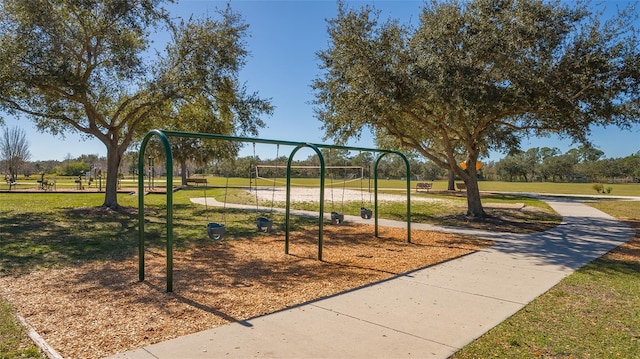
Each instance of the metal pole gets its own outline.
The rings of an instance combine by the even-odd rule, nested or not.
[[[325,182],[325,163],[323,155],[319,149],[319,148],[311,144],[307,144],[315,151],[318,156],[320,164],[320,179],[319,218],[319,228],[318,251],[318,260],[322,261],[323,239],[324,208]]]
[[[324,213],[325,171],[325,162],[322,154],[318,147],[313,144],[301,144],[296,146],[289,156],[287,164],[286,195],[285,222],[285,254],[289,254],[289,241],[290,237],[289,233],[290,219],[291,175],[291,164],[294,156],[297,151],[304,147],[308,147],[314,150],[318,156],[320,164],[320,193],[318,233],[318,260],[322,260],[323,235]]]
[[[167,176],[167,193],[166,232],[167,237],[166,250],[166,270],[167,292],[173,292],[173,190],[173,163],[171,149],[168,139],[162,131],[158,130],[151,130],[144,138],[141,144],[138,160],[138,230],[139,252],[139,280],[143,281],[145,277],[144,264],[144,191],[144,152],[150,138],[155,135],[159,137],[164,146],[166,156]]]
[[[379,236],[379,223],[378,194],[378,165],[381,158],[386,154],[381,154],[374,163],[374,235],[377,239]]]
[[[294,154],[302,147],[300,145],[293,150],[289,156],[287,164],[286,177],[286,189],[285,212],[285,254],[289,254],[290,225],[290,202],[291,172],[291,165]]]
[[[151,187],[154,188],[155,188],[155,162],[154,157],[150,157],[151,161]]]
[[[167,222],[167,259],[166,257],[167,265],[167,292],[173,292],[173,162],[171,148],[167,138],[163,136],[161,138],[165,146],[166,166],[167,177],[166,182]]]
[[[407,181],[406,182],[407,206],[406,210],[407,224],[407,242],[411,244],[411,202],[410,197],[411,189],[410,180],[411,170],[410,163],[407,158],[404,154],[398,151],[393,152],[398,155],[402,158],[405,163],[406,169],[406,177]]]
[[[140,151],[138,155],[138,234],[139,254],[138,252],[139,260],[139,281],[144,281],[145,277],[144,243],[144,194],[144,152],[148,141],[152,134],[151,132],[145,136],[141,144]]]
[[[407,199],[406,201],[407,205],[406,209],[407,227],[407,242],[411,244],[411,213],[410,190],[411,189],[410,182],[410,164],[408,160],[404,154],[398,151],[385,151],[377,158],[374,164],[374,197],[375,219],[375,236],[378,237],[379,235],[379,231],[378,226],[379,222],[378,217],[378,167],[379,163],[384,156],[390,153],[393,153],[398,155],[402,158],[405,163],[406,169],[406,181],[407,179],[406,188]]]

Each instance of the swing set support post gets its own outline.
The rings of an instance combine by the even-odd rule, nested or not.
[[[411,171],[409,162],[406,156],[402,153],[398,151],[380,151],[383,152],[379,155],[374,164],[374,199],[375,237],[379,237],[378,193],[378,166],[383,157],[391,153],[396,154],[402,158],[405,163],[406,169],[406,193],[407,197],[406,201],[407,205],[406,207],[407,229],[407,243],[411,243],[411,206],[410,195],[411,191],[410,178]]]
[[[144,138],[141,144],[138,159],[138,230],[139,252],[139,281],[144,281],[145,276],[144,263],[144,166],[144,155],[147,144],[151,137],[155,135],[159,137],[163,145],[165,151],[167,182],[166,200],[167,204],[166,232],[167,239],[166,244],[166,280],[167,292],[173,292],[173,190],[173,162],[171,146],[165,134],[159,130],[151,130]]]
[[[285,254],[289,254],[289,241],[290,211],[291,189],[291,165],[295,154],[303,147],[308,147],[314,150],[318,156],[320,164],[320,188],[318,230],[318,260],[322,260],[323,233],[324,215],[324,203],[325,181],[325,164],[324,157],[319,149],[316,145],[307,143],[296,146],[289,156],[287,164],[286,179],[286,196],[285,219]]]

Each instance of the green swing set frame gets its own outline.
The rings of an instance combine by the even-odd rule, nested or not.
[[[407,242],[411,243],[411,212],[410,195],[411,191],[410,178],[410,164],[406,156],[401,151],[368,148],[321,144],[280,140],[231,136],[215,134],[173,131],[155,129],[148,132],[142,140],[138,156],[138,231],[139,253],[139,281],[145,281],[145,249],[144,240],[145,236],[144,185],[144,168],[145,150],[150,139],[155,136],[159,138],[165,151],[165,166],[167,178],[166,209],[166,292],[173,292],[173,159],[171,147],[168,137],[199,138],[240,142],[269,144],[290,146],[294,147],[288,158],[286,176],[285,238],[285,254],[289,254],[289,238],[291,187],[291,167],[294,156],[301,148],[310,148],[317,154],[320,164],[320,188],[318,228],[318,260],[322,260],[324,212],[325,174],[325,162],[320,148],[330,148],[348,150],[373,152],[380,154],[374,162],[374,236],[379,237],[378,228],[379,224],[378,211],[378,180],[377,171],[378,165],[382,158],[389,154],[395,154],[401,157],[405,163],[406,169],[406,194]]]

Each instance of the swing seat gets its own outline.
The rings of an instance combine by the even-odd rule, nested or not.
[[[331,212],[331,220],[332,224],[342,224],[344,221],[344,215],[340,213],[336,212]]]
[[[372,215],[372,210],[368,209],[364,207],[361,207],[360,212],[360,214],[361,218],[366,219],[371,219]]]
[[[214,240],[220,240],[222,239],[224,234],[225,234],[225,225],[214,222],[210,222],[207,226],[207,232],[209,237]]]
[[[257,230],[260,232],[266,233],[271,232],[272,228],[273,222],[272,220],[265,217],[258,217],[256,221]]]

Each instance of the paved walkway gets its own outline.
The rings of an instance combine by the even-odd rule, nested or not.
[[[494,246],[454,260],[378,283],[296,307],[249,320],[204,331],[117,355],[112,358],[148,359],[153,358],[250,358],[446,358],[510,316],[575,270],[606,253],[633,236],[633,231],[625,225],[600,211],[567,199],[545,199],[564,219],[561,225],[547,232],[524,235],[498,233],[452,228],[437,228],[428,225],[412,224],[413,229],[434,229],[489,238],[497,242]],[[403,222],[381,221],[380,225],[405,226]],[[348,216],[345,220],[360,221],[359,217]]]

